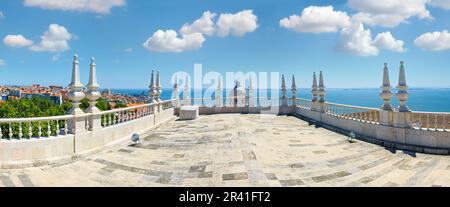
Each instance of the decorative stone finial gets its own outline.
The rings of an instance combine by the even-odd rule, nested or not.
[[[312,91],[312,97],[313,95],[312,101],[315,102],[317,101],[318,92],[317,85],[317,81],[316,74],[317,73],[313,72],[313,82],[312,89],[311,93]]]
[[[90,71],[89,82],[87,86],[88,89],[93,90],[97,90],[99,88],[99,84],[97,82],[96,71],[96,67],[95,58],[93,57],[91,58]]]
[[[156,98],[157,98],[156,95],[157,91],[156,93],[156,87],[154,79],[154,70],[152,70],[151,77],[151,79],[149,87],[149,102],[152,103],[157,101]]]
[[[401,61],[400,64],[399,78],[399,82],[397,86],[397,93],[396,95],[399,102],[399,112],[409,112],[410,110],[406,104],[407,100],[409,95],[407,91],[408,87],[406,83],[405,70],[403,61]]]
[[[293,73],[292,78],[291,93],[291,105],[294,106],[295,106],[297,101],[296,100],[297,89],[296,86],[295,77]]]
[[[325,93],[326,95],[325,89],[323,77],[323,75],[322,71],[320,71],[319,76],[319,89],[318,94],[320,97],[319,102],[325,102]]]
[[[383,99],[384,103],[381,108],[383,110],[391,111],[392,110],[391,99],[392,98],[391,87],[389,77],[388,64],[386,63],[384,63],[383,76],[383,82],[381,88],[382,90],[380,94],[380,97]]]
[[[282,74],[282,81],[281,86],[282,98],[281,96],[282,102],[282,106],[287,106],[287,99],[286,94],[287,90],[286,87],[284,74]]]
[[[86,112],[91,113],[97,113],[101,111],[96,107],[97,101],[101,96],[100,92],[98,90],[100,86],[97,82],[95,57],[92,57],[91,60],[89,78],[89,82],[87,86],[88,92],[86,93],[86,97],[89,101],[89,106],[86,110]],[[101,116],[97,115],[93,115],[88,118],[89,128],[89,130],[96,130],[101,128]]]
[[[85,95],[82,90],[84,86],[81,82],[80,79],[79,69],[78,56],[74,55],[72,70],[72,77],[71,82],[69,85],[69,89],[68,98],[72,101],[73,105],[73,107],[69,113],[70,114],[78,114],[83,113],[81,109],[79,108],[80,102],[85,96]]]
[[[102,97],[101,96],[101,95],[98,91],[99,87],[100,87],[98,83],[97,84],[96,69],[95,58],[93,57],[92,56],[91,60],[89,78],[89,82],[87,86],[88,91],[86,95],[86,97],[89,101],[90,105],[88,109],[87,108],[87,112],[93,113],[94,112],[99,112],[99,109],[95,106],[97,102],[98,98]]]
[[[156,101],[160,102],[161,101],[162,87],[160,81],[160,71],[158,70],[156,74],[156,89],[155,87],[156,91]]]

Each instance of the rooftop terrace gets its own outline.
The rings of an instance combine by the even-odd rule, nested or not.
[[[346,136],[321,128],[316,128],[304,121],[292,116],[259,115],[255,114],[220,114],[218,115],[202,115],[198,120],[186,121],[172,120],[142,136],[141,143],[135,146],[130,145],[109,149],[80,159],[71,163],[21,169],[0,170],[0,186],[439,186],[450,186],[450,157],[388,150],[382,147],[361,141],[349,143]]]

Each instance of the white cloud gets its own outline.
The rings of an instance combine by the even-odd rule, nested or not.
[[[450,10],[450,0],[431,0],[430,5],[434,7],[441,8],[446,10]]]
[[[133,48],[126,48],[124,51],[129,53],[133,51]]]
[[[109,14],[113,7],[118,7],[126,5],[126,0],[24,0],[24,5],[30,7],[37,7],[45,9],[55,10],[74,11],[85,12],[83,11],[103,14]]]
[[[365,29],[362,23],[355,23],[350,26],[345,28],[341,32],[341,41],[339,47],[342,51],[352,54],[360,56],[374,56],[378,55],[381,49],[386,50],[397,52],[403,52],[407,50],[403,48],[404,42],[401,40],[396,40],[390,32],[386,32],[380,33],[372,40],[372,35],[370,29]]]
[[[257,21],[257,16],[253,14],[253,10],[243,10],[234,14],[225,13],[220,15],[215,24],[214,20],[217,15],[214,13],[206,10],[201,17],[190,24],[188,23],[184,24],[179,31],[180,31],[180,38],[175,30],[158,30],[150,37],[147,40],[143,45],[147,50],[155,52],[181,52],[200,48],[205,40],[204,35],[210,36],[217,35],[224,37],[229,35],[242,36],[249,32],[252,32],[256,30],[258,26]]]
[[[364,25],[360,23],[358,24],[352,24],[351,26],[344,28],[341,32],[341,42],[339,47],[342,51],[356,55],[363,56],[374,56],[378,55],[379,51],[377,47],[373,45],[372,40],[371,31],[364,29]]]
[[[41,36],[41,41],[39,44],[31,46],[29,49],[33,51],[41,51],[56,52],[60,52],[65,51],[69,49],[68,41],[73,38],[72,37],[72,36],[65,27],[61,26],[57,24],[53,24],[49,25],[49,30],[45,32],[43,36]]]
[[[27,39],[22,35],[18,34],[20,35],[7,35],[3,40],[4,44],[10,47],[14,47],[17,48],[31,46],[33,43],[33,41]]]
[[[226,13],[220,14],[219,18],[216,23],[217,27],[217,34],[222,37],[230,35],[238,36],[242,36],[247,33],[252,32],[256,30],[258,26],[258,16],[254,15],[252,10],[244,10],[234,14]]]
[[[180,33],[183,34],[188,35],[186,34],[201,33],[210,36],[214,35],[215,29],[215,24],[213,20],[216,15],[216,14],[209,11],[207,11],[203,13],[202,17],[196,20],[191,24],[184,24],[180,30]]]
[[[201,47],[205,39],[201,33],[186,34],[186,35],[183,34],[181,38],[179,38],[177,32],[173,30],[167,30],[165,31],[161,30],[157,30],[143,45],[145,48],[151,51],[158,52],[180,52],[197,49]]]
[[[0,59],[0,66],[4,66],[6,63],[3,59]]]
[[[403,47],[404,45],[404,41],[400,40],[396,40],[389,31],[387,32],[379,33],[375,38],[373,42],[375,46],[379,47],[378,48],[392,51],[397,52],[404,52],[407,50]]]
[[[346,12],[338,11],[334,11],[333,7],[331,6],[320,7],[316,6],[310,6],[303,10],[300,16],[296,15],[293,15],[287,18],[283,18],[279,23],[281,27],[293,30],[297,32],[314,33],[331,32],[335,32],[344,27],[348,26],[350,23],[350,18]]]
[[[421,35],[415,39],[415,45],[420,48],[424,50],[435,51],[439,51],[446,50],[450,49],[450,32],[449,34],[447,30],[445,30],[441,32],[438,31],[430,33],[426,33]]]
[[[379,0],[375,1],[371,0],[348,0],[348,5],[352,8],[359,12],[352,16],[352,20],[359,22],[365,23],[369,25],[373,26],[377,25],[385,27],[395,27],[402,23],[406,23],[409,18],[416,16],[420,19],[433,19],[429,11],[427,10],[426,5],[430,0],[398,0],[394,1],[390,0]]]
[[[4,19],[5,17],[3,11],[0,11],[0,20]]]

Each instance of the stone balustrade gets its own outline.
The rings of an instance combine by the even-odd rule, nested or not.
[[[404,63],[401,62],[398,88],[396,96],[401,106],[396,108],[390,105],[392,96],[387,64],[383,67],[383,81],[380,95],[384,104],[379,108],[373,108],[326,102],[326,93],[324,75],[320,70],[318,82],[315,73],[313,73],[312,96],[311,100],[296,97],[296,90],[295,77],[292,76],[291,97],[287,97],[287,89],[284,77],[282,75],[282,96],[264,97],[254,97],[254,93],[244,93],[242,88],[235,87],[228,98],[223,96],[220,82],[214,98],[189,98],[189,81],[185,83],[183,100],[178,99],[178,85],[174,85],[174,93],[171,100],[161,101],[162,88],[160,84],[159,72],[152,72],[148,103],[142,105],[106,111],[99,111],[95,106],[98,96],[99,83],[97,84],[95,59],[92,58],[90,66],[90,76],[86,94],[82,90],[84,86],[80,81],[79,74],[78,57],[74,56],[72,71],[72,81],[69,87],[69,97],[73,104],[73,108],[68,115],[51,117],[0,119],[0,168],[31,166],[47,164],[62,160],[72,160],[82,155],[93,153],[109,146],[113,146],[125,142],[129,142],[130,136],[135,133],[142,134],[175,117],[180,106],[198,105],[200,114],[235,113],[276,113],[295,116],[325,128],[346,134],[355,134],[356,138],[384,146],[420,152],[439,154],[450,154],[450,136],[449,129],[450,113],[422,112],[411,111],[407,105],[408,95]],[[90,106],[87,110],[83,111],[79,108],[79,103],[82,97],[88,98]]]
[[[68,124],[68,120],[73,119],[73,115],[66,115],[62,116],[43,117],[29,118],[12,118],[0,119],[0,142],[5,139],[10,139],[8,140],[17,139],[19,140],[24,139],[40,138],[49,137],[56,137],[69,134]]]
[[[414,129],[425,130],[446,131],[450,131],[450,124],[449,126],[450,118],[450,113],[434,112],[428,112],[412,111],[411,116],[411,127]]]

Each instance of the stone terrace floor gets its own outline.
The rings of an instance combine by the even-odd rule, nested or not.
[[[450,186],[450,157],[443,156],[407,153],[400,151],[393,152],[379,146],[359,141],[349,144],[347,137],[324,129],[311,126],[306,122],[294,117],[267,115],[222,114],[218,115],[203,116],[193,121],[171,121],[145,135],[139,145],[104,151],[65,165],[9,170],[0,170],[0,186]]]

